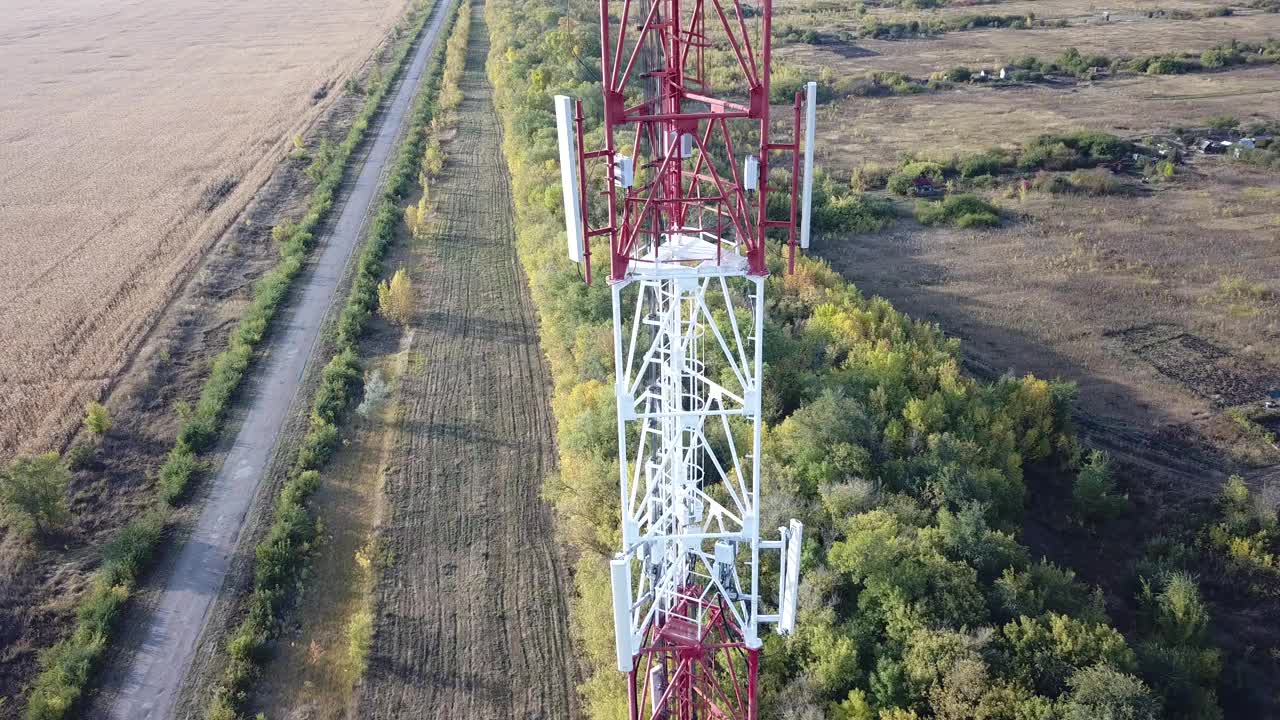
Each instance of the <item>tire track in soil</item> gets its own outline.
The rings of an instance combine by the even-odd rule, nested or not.
[[[446,144],[446,168],[432,189],[437,201],[438,231],[421,252],[413,274],[418,298],[418,331],[411,348],[423,361],[400,381],[405,412],[398,439],[399,457],[387,474],[383,539],[392,559],[377,588],[376,637],[360,700],[361,718],[558,719],[577,716],[576,688],[579,678],[568,626],[566,565],[554,540],[552,512],[539,493],[545,476],[555,465],[549,374],[544,364],[526,282],[515,255],[509,180],[501,151],[501,133],[484,67],[489,45],[481,1],[474,7],[457,136]]]

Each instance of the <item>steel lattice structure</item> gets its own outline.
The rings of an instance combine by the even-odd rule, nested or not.
[[[760,462],[766,239],[771,233],[783,241],[789,268],[797,246],[807,247],[815,85],[796,95],[790,112],[795,128],[785,142],[770,141],[771,0],[750,14],[734,0],[614,0],[599,0],[604,147],[587,151],[582,104],[561,95],[556,100],[570,258],[583,263],[590,283],[591,239],[609,237],[623,546],[611,564],[618,667],[628,675],[631,720],[726,718],[753,720],[757,714],[756,681],[761,623],[776,623],[783,634],[793,629],[802,527],[795,519],[772,540],[760,539]],[[714,95],[708,79],[708,56],[713,49],[730,52],[739,73],[731,97]],[[784,189],[768,186],[771,154],[789,154],[790,177]],[[775,552],[779,569],[776,593],[762,594],[762,565]],[[589,168],[599,162],[606,170],[598,195],[588,193]],[[768,198],[785,192],[786,217],[770,217]]]

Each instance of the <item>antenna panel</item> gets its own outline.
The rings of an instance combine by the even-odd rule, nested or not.
[[[810,245],[812,205],[813,170],[816,117],[816,82],[810,81],[806,87],[805,114],[805,137],[801,223],[799,244],[802,249],[808,249]]]
[[[577,142],[574,117],[575,103],[571,97],[557,94],[554,99],[555,105],[562,185],[567,235],[568,256],[572,262],[582,263],[585,243],[581,199],[581,192],[576,164],[577,154]]]

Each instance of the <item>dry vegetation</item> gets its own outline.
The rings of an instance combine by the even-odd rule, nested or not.
[[[1029,55],[1053,58],[1069,47],[1077,47],[1081,53],[1132,56],[1178,51],[1198,52],[1233,38],[1243,42],[1258,42],[1280,35],[1280,15],[1244,10],[1232,16],[1189,20],[1145,16],[1158,5],[1150,2],[1122,2],[1105,6],[1112,13],[1110,22],[1101,22],[1102,6],[1082,0],[1070,0],[1065,3],[1021,2],[949,7],[937,10],[906,10],[886,7],[867,13],[882,20],[925,19],[941,15],[971,14],[1020,15],[1031,13],[1040,21],[1066,20],[1067,26],[1019,30],[993,29],[952,32],[938,38],[915,40],[882,40],[861,37],[856,42],[814,46],[802,44],[783,45],[774,56],[785,61],[817,67],[827,67],[840,74],[863,75],[873,71],[895,71],[920,76],[959,65],[988,67]],[[775,19],[775,25],[809,28],[856,30],[864,21],[852,4],[836,9],[813,10],[815,0],[786,0]],[[1205,1],[1158,4],[1162,8],[1207,12],[1224,4]]]
[[[1227,73],[1123,77],[1069,88],[1029,85],[1000,89],[966,85],[949,92],[875,98],[849,98],[820,109],[818,159],[833,168],[848,167],[868,161],[892,162],[904,152],[920,151],[932,154],[968,154],[992,146],[1009,146],[1027,141],[1039,133],[1085,128],[1113,132],[1125,136],[1164,132],[1174,126],[1193,126],[1214,115],[1233,114],[1243,121],[1261,117],[1280,117],[1280,66],[1247,67]]]
[[[4,0],[0,2],[0,165],[0,378],[0,456],[58,446],[79,421],[83,405],[112,385],[159,315],[214,240],[293,146],[290,139],[317,118],[402,12],[402,0],[309,2],[288,6],[236,0],[92,7],[62,1],[40,5]]]

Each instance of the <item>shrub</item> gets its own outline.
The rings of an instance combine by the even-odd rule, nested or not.
[[[19,457],[13,460],[7,469],[0,471],[0,514],[14,531],[22,535],[29,535],[57,530],[64,526],[69,519],[65,493],[71,479],[70,471],[55,452],[31,457]]]
[[[1156,75],[1183,74],[1196,70],[1198,66],[1196,62],[1172,55],[1163,55],[1137,60],[1137,67],[1147,74]],[[1145,62],[1145,68],[1142,67]]]
[[[1053,66],[1073,75],[1081,77],[1085,76],[1094,68],[1105,68],[1111,65],[1110,58],[1100,55],[1083,55],[1075,48],[1069,48],[1054,62]]]
[[[362,376],[357,356],[353,348],[348,346],[333,356],[322,372],[322,376],[313,401],[312,422],[336,424],[353,399],[358,394],[360,381]]]
[[[1088,521],[1101,521],[1110,520],[1123,511],[1127,504],[1127,496],[1117,496],[1113,494],[1114,482],[1111,471],[1111,459],[1105,451],[1095,450],[1090,452],[1086,461],[1080,469],[1073,486],[1073,503],[1076,511],[1081,518]]]
[[[962,178],[974,178],[985,175],[996,176],[1007,170],[1012,169],[1013,163],[1006,153],[998,150],[991,150],[961,160],[958,164],[957,169]]]
[[[1229,130],[1237,128],[1241,122],[1236,116],[1223,114],[1210,117],[1205,120],[1205,125],[1211,128],[1221,130]]]
[[[86,469],[91,466],[94,460],[95,451],[94,447],[91,443],[83,442],[78,442],[70,447],[66,454],[66,463],[71,470],[81,470]]]
[[[940,184],[943,178],[944,168],[940,163],[928,161],[907,161],[899,169],[888,178],[887,187],[893,193],[906,196],[913,192],[915,180],[923,176],[928,178],[935,184]]]
[[[402,267],[398,269],[389,280],[383,282],[378,289],[379,311],[388,321],[397,324],[407,324],[411,316],[413,305],[413,297],[411,283],[406,270]]]
[[[1040,135],[1024,148],[1019,158],[1018,166],[1024,170],[1068,170],[1090,167],[1120,160],[1134,151],[1133,144],[1116,136],[1106,133],[1087,131],[1075,131],[1063,134],[1048,134]]]
[[[872,199],[857,193],[851,193],[846,195],[832,199],[821,207],[815,209],[815,226],[820,229],[841,232],[873,232],[882,229],[890,224],[896,216],[893,202]]]
[[[167,504],[175,505],[184,497],[190,486],[190,481],[193,476],[203,466],[194,453],[186,444],[179,443],[169,453],[159,472],[158,487],[161,499]]]
[[[1000,225],[1000,210],[990,203],[974,195],[964,194],[948,197],[940,202],[918,201],[915,208],[915,218],[924,225],[953,225],[964,228],[993,227]]]
[[[373,614],[367,609],[362,609],[353,614],[347,628],[347,649],[348,661],[352,673],[357,677],[363,674],[367,668],[368,656],[374,635]]]
[[[89,403],[86,407],[86,413],[84,421],[85,428],[92,434],[100,437],[106,434],[112,426],[112,422],[106,408],[100,403],[95,401]]]
[[[390,385],[384,378],[380,370],[375,369],[365,372],[363,384],[364,393],[363,397],[355,412],[362,417],[367,418],[379,409],[390,391]]]
[[[1208,638],[1210,618],[1195,578],[1184,572],[1176,571],[1155,579],[1160,588],[1158,593],[1153,590],[1152,583],[1143,576],[1139,595],[1141,630],[1148,637],[1138,645],[1138,654],[1144,676],[1164,698],[1165,705],[1176,712],[1173,717],[1196,718],[1220,717],[1215,691],[1221,667],[1220,653],[1210,647]]]
[[[868,162],[859,167],[854,169],[851,179],[851,187],[858,192],[863,192],[885,188],[889,178],[893,173],[892,168],[873,162]]]
[[[1207,68],[1219,68],[1242,64],[1245,62],[1245,57],[1234,43],[1230,45],[1214,47],[1204,51],[1200,57],[1200,64]]]
[[[1092,196],[1100,196],[1128,194],[1131,189],[1108,170],[1077,170],[1070,175],[1069,182],[1071,187],[1076,191]]]

